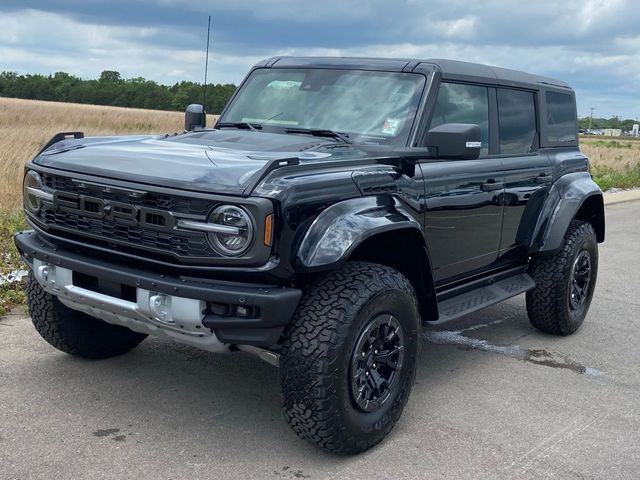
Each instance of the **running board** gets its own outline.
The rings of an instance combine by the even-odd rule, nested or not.
[[[521,273],[496,282],[495,283],[472,290],[442,301],[438,303],[439,319],[435,322],[429,322],[430,325],[450,321],[484,308],[501,302],[509,298],[525,292],[531,289],[536,285],[534,281],[527,273]]]

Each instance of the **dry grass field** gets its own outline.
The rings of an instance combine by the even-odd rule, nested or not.
[[[180,112],[169,112],[112,107],[0,98],[0,303],[0,316],[17,304],[23,303],[24,299],[23,287],[17,283],[2,284],[3,276],[22,267],[11,238],[15,231],[26,227],[21,211],[21,189],[24,163],[31,159],[41,146],[56,133],[64,131],[83,131],[87,136],[94,135],[134,134],[146,133],[159,134],[183,131],[184,115]],[[209,116],[208,125],[213,124],[214,116]]]
[[[581,137],[580,142],[580,148],[590,159],[593,176],[603,190],[614,187],[625,188],[640,187],[640,139],[629,137],[612,138],[608,137]]]
[[[103,135],[152,133],[156,134],[171,133],[183,130],[184,120],[183,113],[76,104],[72,104],[18,99],[0,98],[0,181],[0,207],[4,210],[17,210],[21,203],[21,187],[23,166],[38,150],[42,145],[56,133],[64,131],[83,131],[86,136]],[[208,124],[212,124],[214,117],[209,115]]]

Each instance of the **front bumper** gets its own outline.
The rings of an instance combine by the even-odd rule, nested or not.
[[[44,289],[58,297],[65,305],[111,323],[123,325],[133,330],[170,337],[175,340],[212,351],[222,351],[232,344],[267,347],[276,343],[284,328],[292,318],[301,296],[301,290],[270,285],[260,285],[163,275],[129,266],[114,264],[79,253],[63,250],[47,242],[33,231],[25,231],[15,235],[15,243],[24,260],[33,270],[34,276]]]

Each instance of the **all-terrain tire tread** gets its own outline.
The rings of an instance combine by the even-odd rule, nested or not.
[[[530,266],[530,273],[536,283],[536,287],[526,293],[526,299],[527,312],[531,324],[538,329],[547,333],[566,336],[575,332],[580,326],[581,322],[576,324],[568,321],[566,309],[567,297],[565,286],[574,256],[576,244],[582,244],[586,239],[591,238],[595,240],[595,233],[591,224],[574,219],[570,224],[565,236],[562,247],[552,255],[537,255],[533,257]]]
[[[54,296],[46,292],[30,274],[27,285],[27,296],[29,312],[34,326],[39,334],[50,344],[57,349],[71,355],[92,359],[103,359],[125,353],[136,347],[146,336],[123,327],[109,324],[78,311],[69,308],[64,305]]]
[[[334,271],[322,277],[306,291],[300,303],[294,320],[285,331],[282,353],[284,364],[281,369],[282,402],[285,418],[298,436],[328,451],[339,454],[349,454],[361,452],[381,441],[393,427],[398,417],[390,419],[377,435],[373,435],[370,444],[358,444],[344,427],[334,401],[336,389],[334,373],[338,367],[333,353],[344,341],[349,332],[350,323],[345,322],[350,309],[358,308],[373,293],[390,289],[407,293],[410,297],[417,315],[417,300],[411,284],[404,276],[395,270],[382,265],[364,262],[349,262],[342,269]],[[415,376],[415,366],[413,366],[408,387],[403,389],[399,395],[400,406],[397,417],[402,411]]]

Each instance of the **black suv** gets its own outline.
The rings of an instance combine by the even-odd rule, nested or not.
[[[602,193],[590,177],[588,160],[578,148],[574,91],[560,81],[510,70],[448,60],[421,60],[277,57],[260,62],[248,74],[213,128],[205,128],[202,105],[188,106],[185,133],[159,136],[86,138],[79,132],[58,134],[27,164],[24,185],[25,211],[33,230],[19,233],[15,242],[32,271],[28,285],[29,310],[37,331],[54,347],[79,357],[106,358],[129,351],[150,333],[214,352],[245,350],[279,366],[284,415],[298,436],[342,455],[361,452],[383,440],[400,416],[414,381],[423,322],[450,320],[525,292],[530,323],[545,332],[567,336],[578,329],[586,316],[594,291],[598,261],[597,243],[604,241],[605,227]]]

